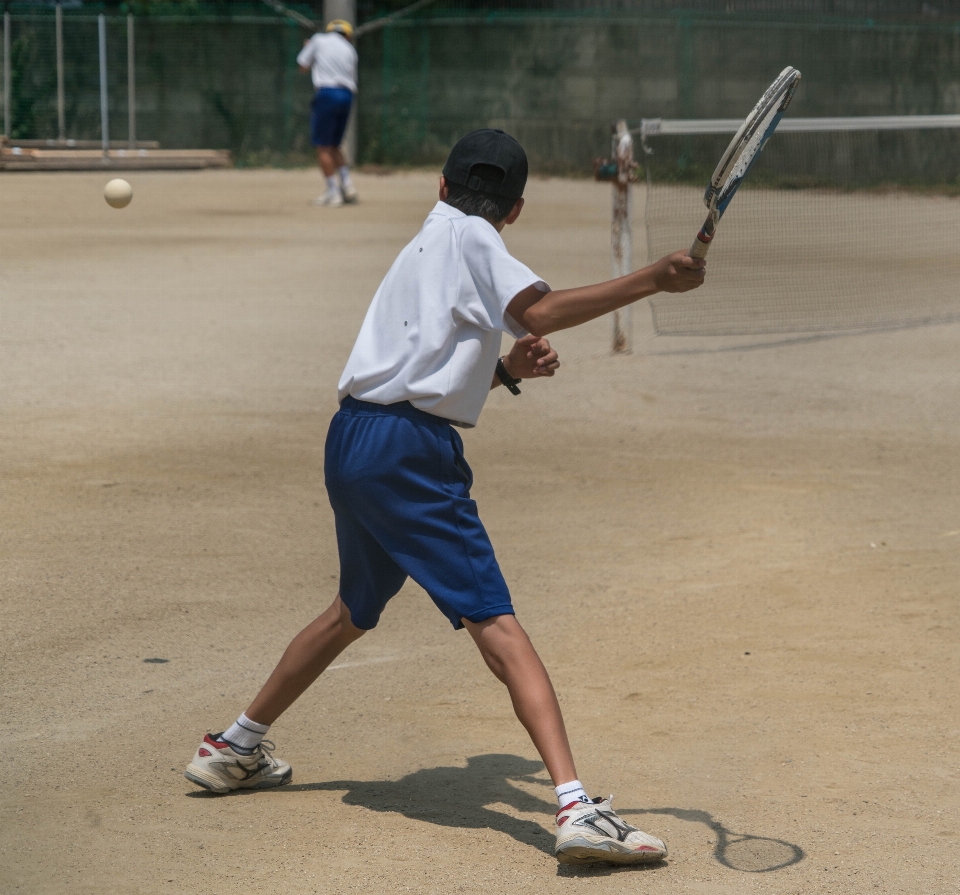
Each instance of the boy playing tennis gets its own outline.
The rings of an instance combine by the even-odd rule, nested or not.
[[[356,202],[358,198],[346,160],[340,148],[346,128],[354,95],[357,89],[357,74],[358,56],[353,44],[353,27],[344,19],[335,19],[326,26],[325,33],[314,34],[304,45],[297,57],[297,62],[303,72],[309,71],[316,92],[311,104],[311,141],[316,150],[318,165],[327,182],[327,190],[312,203],[340,208],[344,203]]]
[[[594,319],[658,291],[685,292],[702,284],[705,264],[680,251],[630,275],[603,284],[552,292],[545,282],[510,255],[498,233],[521,215],[528,163],[522,147],[503,131],[487,129],[468,134],[451,150],[440,180],[440,200],[413,241],[401,252],[374,297],[339,384],[340,408],[331,423],[325,450],[325,482],[335,517],[341,572],[339,593],[330,607],[295,637],[261,691],[240,718],[223,733],[206,736],[186,772],[188,779],[214,792],[280,786],[292,778],[290,765],[272,757],[273,744],[262,740],[269,728],[346,647],[376,625],[384,606],[410,576],[420,584],[455,628],[467,627],[492,673],[507,687],[517,716],[528,731],[554,783],[560,808],[556,818],[556,856],[564,863],[653,861],[667,855],[663,842],[624,823],[606,800],[589,798],[578,778],[557,699],[544,666],[514,615],[510,595],[469,491],[473,480],[455,426],[474,427],[488,392],[501,383],[516,394],[521,379],[553,376],[560,362],[544,335]],[[501,331],[517,338],[508,355],[498,359]]]

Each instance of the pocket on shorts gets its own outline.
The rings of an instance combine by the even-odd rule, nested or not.
[[[468,496],[473,483],[473,474],[471,469],[464,456],[462,440],[456,430],[451,427],[450,431],[451,435],[450,439],[453,456],[453,464],[462,482],[466,487]]]

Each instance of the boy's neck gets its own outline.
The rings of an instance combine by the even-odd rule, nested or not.
[[[467,216],[478,216],[489,223],[496,229],[498,233],[501,232],[506,225],[506,218],[498,222],[482,215],[473,215],[463,212]],[[453,208],[457,208],[444,199],[442,199],[443,202]]]

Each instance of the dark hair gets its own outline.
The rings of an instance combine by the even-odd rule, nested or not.
[[[447,181],[448,195],[444,202],[468,215],[480,216],[493,224],[497,224],[508,216],[518,200],[491,194]],[[502,180],[504,175],[501,169],[492,165],[477,164],[470,169],[471,176],[477,176],[488,182]]]

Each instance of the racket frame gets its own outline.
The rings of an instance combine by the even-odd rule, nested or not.
[[[708,216],[692,244],[689,254],[692,258],[705,258],[715,233],[716,227],[733,196],[779,123],[797,88],[802,74],[794,68],[788,65],[764,93],[731,140],[714,171],[704,195],[704,203],[708,209]],[[734,181],[726,182],[762,127],[764,131],[742,173]]]

